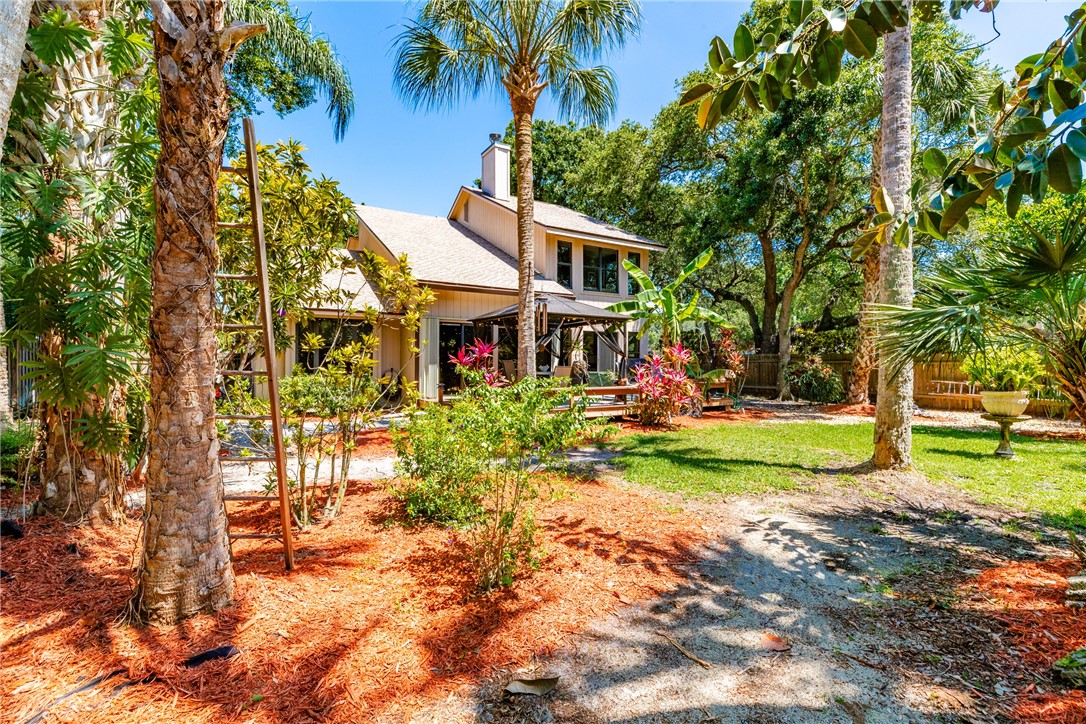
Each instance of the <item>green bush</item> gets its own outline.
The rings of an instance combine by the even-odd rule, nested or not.
[[[409,516],[466,526],[470,539],[469,557],[482,590],[511,584],[518,569],[534,561],[534,503],[540,493],[533,477],[557,451],[574,444],[587,427],[583,402],[573,404],[570,410],[552,414],[553,407],[571,397],[580,398],[576,388],[557,388],[557,381],[526,378],[509,387],[492,387],[483,383],[468,387],[449,407],[431,405],[395,427],[394,436],[402,477],[392,488],[394,495],[405,502]]]
[[[991,391],[1013,391],[1038,389],[1045,370],[1042,358],[1035,350],[1017,348],[998,348],[980,352],[967,359],[962,365],[961,370],[972,383],[981,385],[983,389]]]
[[[17,484],[23,480],[24,475],[32,463],[32,457],[35,446],[37,430],[36,423],[28,421],[16,421],[11,425],[5,427],[0,435],[0,476],[5,484]]]
[[[788,374],[792,393],[798,398],[821,403],[833,403],[840,402],[844,397],[844,391],[841,377],[817,355],[813,355],[806,358],[797,365],[790,365]]]

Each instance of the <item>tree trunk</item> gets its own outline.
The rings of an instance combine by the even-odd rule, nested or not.
[[[763,322],[761,331],[762,335],[759,351],[764,354],[777,353],[779,349],[779,335],[778,316],[779,302],[776,252],[773,247],[772,240],[768,232],[758,234],[765,278],[763,284]]]
[[[778,368],[777,375],[777,399],[783,401],[790,401],[794,399],[790,389],[788,370],[791,358],[791,343],[792,339],[791,324],[791,311],[795,290],[792,286],[788,285],[781,296],[778,321],[776,325],[778,330],[777,339]]]
[[[140,620],[167,625],[198,613],[220,609],[232,602],[235,585],[224,503],[215,414],[216,332],[214,292],[217,266],[217,187],[229,117],[228,96],[222,73],[230,51],[248,35],[224,29],[224,0],[155,0],[154,42],[161,98],[158,126],[161,150],[155,177],[156,243],[152,261],[152,304],[150,330],[150,427],[146,486],[145,541],[133,606]]]
[[[876,331],[871,322],[871,306],[878,301],[880,269],[880,245],[874,245],[866,252],[861,265],[863,281],[857,343],[853,359],[849,386],[846,396],[846,402],[850,404],[865,404],[869,402],[870,374],[877,364]],[[877,131],[872,147],[871,198],[872,204],[881,187],[882,140],[880,127]]]
[[[908,210],[911,175],[911,27],[905,26],[886,36],[884,54],[882,129],[883,161],[883,184],[898,212]],[[873,461],[878,469],[905,469],[911,467],[911,423],[913,403],[913,372],[909,365],[894,378],[888,360],[880,360]],[[880,255],[881,272],[879,301],[884,304],[911,306],[913,297],[912,229],[906,228],[905,243],[899,247],[889,236],[882,240]]]
[[[534,263],[535,247],[533,169],[532,149],[533,135],[533,109],[516,107],[520,105],[528,105],[528,101],[517,98],[513,104],[515,131],[517,182],[518,286],[519,290],[518,317],[518,375],[535,377],[536,371],[535,291],[534,286],[535,267]]]
[[[22,58],[29,21],[32,0],[6,0],[0,3],[0,149],[6,137],[11,103],[19,76]],[[11,396],[7,347],[0,344],[0,432],[11,424]],[[3,313],[3,296],[0,288],[0,336],[6,329]]]

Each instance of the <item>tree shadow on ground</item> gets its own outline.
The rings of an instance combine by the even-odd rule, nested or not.
[[[1030,537],[1004,534],[994,520],[964,512],[952,516],[895,505],[826,507],[805,512],[743,500],[738,506],[719,506],[726,527],[711,545],[704,546],[682,585],[647,607],[632,607],[592,628],[592,640],[545,662],[540,671],[562,675],[560,689],[546,701],[501,697],[497,681],[482,689],[481,704],[487,711],[519,721],[548,721],[569,712],[578,721],[637,722],[819,722],[866,721],[894,722],[948,720],[995,721],[1007,716],[1016,691],[1035,679],[1006,658],[1010,643],[1002,624],[956,604],[978,570],[1039,549]],[[764,634],[783,636],[792,646],[787,653],[766,650]],[[712,666],[705,668],[682,653],[671,641]]]

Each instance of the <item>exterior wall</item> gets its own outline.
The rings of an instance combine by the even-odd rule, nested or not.
[[[495,246],[514,258],[518,257],[516,214],[511,210],[498,204],[468,195],[467,199],[453,214],[452,218],[481,236]],[[548,255],[546,230],[536,223],[536,270],[546,278],[554,278],[553,267],[547,267]]]
[[[368,250],[384,258],[389,261],[397,261],[388,250],[360,219],[359,221],[359,233],[357,238],[351,238],[348,242],[348,249],[355,251]]]

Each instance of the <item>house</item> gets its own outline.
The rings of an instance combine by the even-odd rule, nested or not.
[[[431,288],[437,298],[418,331],[419,355],[410,354],[410,341],[391,315],[382,317],[377,375],[396,374],[418,382],[422,397],[436,398],[439,383],[454,389],[460,382],[449,356],[476,337],[498,341],[505,360],[515,359],[515,308],[518,288],[516,198],[510,191],[510,147],[493,139],[482,155],[482,189],[460,187],[446,216],[436,217],[362,205],[356,207],[360,230],[344,254],[369,250],[392,261],[406,254],[416,279]],[[547,319],[547,328],[536,330],[543,348],[537,366],[545,374],[580,357],[592,371],[619,370],[625,358],[645,356],[647,341],[635,339],[636,324],[604,308],[639,291],[621,263],[628,259],[647,271],[650,253],[664,249],[663,245],[564,207],[535,201],[536,291],[541,305],[554,311],[539,316]],[[305,331],[315,331],[327,337],[334,324],[342,337],[373,330],[344,319],[343,309],[314,309],[315,322],[295,336],[295,346],[280,356],[281,373],[288,374],[296,363],[320,364],[323,352],[301,349]],[[347,290],[355,299],[348,307],[379,306],[378,300],[358,270],[336,271],[326,274],[326,284]]]

